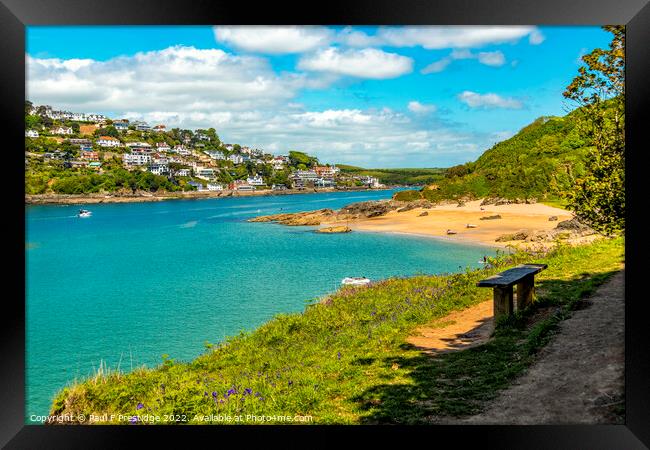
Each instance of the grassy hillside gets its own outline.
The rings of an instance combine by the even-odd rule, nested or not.
[[[378,178],[382,184],[391,185],[428,185],[436,182],[440,180],[444,177],[445,169],[437,168],[420,168],[388,169],[367,169],[349,165],[337,164],[343,174],[362,176],[370,176]]]
[[[121,422],[144,422],[137,416],[158,415],[166,423],[166,416],[175,415],[178,421],[193,423],[225,423],[218,420],[202,420],[201,415],[253,415],[271,417],[267,423],[285,423],[278,416],[310,415],[315,423],[425,423],[428,415],[452,416],[475,413],[529,365],[535,352],[546,343],[550,334],[559,321],[566,317],[577,302],[619,269],[623,260],[624,242],[619,238],[576,248],[561,247],[548,255],[505,255],[495,261],[495,267],[448,275],[388,279],[366,287],[346,286],[323,302],[308,306],[302,314],[280,314],[254,332],[241,334],[217,345],[206,345],[206,353],[190,362],[176,362],[168,358],[157,368],[136,370],[127,374],[104,370],[89,379],[61,390],[54,400],[51,414],[123,414]],[[431,358],[405,345],[405,339],[418,326],[491,298],[492,290],[475,287],[479,280],[522,261],[547,263],[549,267],[537,277],[538,298],[531,308],[508,322],[501,323],[492,341],[475,348]],[[541,307],[547,308],[552,314],[533,314]]]
[[[447,169],[443,179],[422,191],[420,195],[409,193],[401,196],[424,197],[434,201],[450,199],[492,197],[528,199],[534,198],[540,201],[553,201],[561,198],[562,194],[573,187],[573,178],[583,173],[587,142],[581,137],[577,127],[577,110],[563,117],[541,117],[521,130],[514,136],[495,145],[486,151],[475,161]]]

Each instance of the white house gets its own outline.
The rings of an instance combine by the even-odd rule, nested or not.
[[[282,170],[285,166],[287,163],[283,157],[281,156],[275,156],[271,161],[272,167],[273,165],[274,170]]]
[[[178,169],[175,173],[176,176],[187,177],[189,177],[191,174],[191,169],[185,168],[181,169]]]
[[[150,131],[151,129],[151,127],[145,122],[140,121],[136,121],[132,123],[135,127],[137,131]]]
[[[115,121],[114,123],[113,121],[113,126],[119,131],[127,131],[129,126],[128,121]]]
[[[35,130],[26,130],[25,133],[25,137],[35,138],[39,137],[39,133]]]
[[[224,148],[228,151],[230,152],[234,150],[234,145],[232,144],[224,144]]]
[[[119,140],[115,138],[108,136],[101,136],[96,142],[99,146],[106,147],[119,147],[121,144]]]
[[[383,186],[379,181],[378,178],[369,176],[362,176],[364,177],[360,177],[360,181],[364,184],[369,186],[367,187],[375,188],[379,188]]]
[[[247,179],[247,183],[252,186],[261,186],[265,185],[265,184],[262,177],[256,174],[252,177],[248,177]]]
[[[123,154],[123,160],[124,164],[130,166],[137,166],[149,164],[151,161],[151,156],[146,154],[136,153],[131,153],[129,154]]]
[[[234,155],[230,155],[228,159],[234,163],[235,164],[240,164],[244,161],[242,156],[237,154],[232,154]]]
[[[70,135],[74,133],[71,127],[59,127],[51,131],[53,134]]]
[[[221,152],[217,151],[208,150],[204,152],[213,159],[218,160],[223,160],[225,159],[225,155]]]
[[[206,179],[210,179],[214,177],[214,169],[210,168],[197,168],[196,170],[195,168],[195,173],[198,178]]]
[[[223,191],[224,189],[224,185],[216,183],[208,183],[207,185],[207,189],[210,191]]]
[[[157,150],[160,151],[167,151],[165,152],[171,151],[171,148],[167,143],[163,142],[161,143],[156,143]]]
[[[166,126],[161,124],[154,126],[153,129],[154,132],[165,132],[166,130]]]
[[[169,174],[169,167],[165,164],[152,164],[149,168],[150,172],[156,175],[165,175]]]

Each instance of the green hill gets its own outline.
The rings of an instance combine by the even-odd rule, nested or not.
[[[486,197],[497,197],[509,199],[556,201],[573,185],[573,179],[584,172],[584,160],[588,148],[586,140],[582,138],[576,126],[578,121],[577,115],[580,111],[574,111],[563,117],[540,117],[512,137],[497,144],[483,153],[476,161],[448,168],[445,172],[444,178],[417,193],[406,191],[397,195],[402,199],[407,200],[424,197],[432,201],[470,199]]]
[[[361,176],[369,176],[376,177],[380,183],[388,185],[417,185],[422,186],[431,184],[437,182],[443,178],[446,170],[442,168],[408,168],[386,169],[367,169],[350,165],[336,164],[343,174]]]

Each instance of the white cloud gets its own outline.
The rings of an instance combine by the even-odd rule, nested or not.
[[[477,59],[482,64],[494,67],[502,66],[506,61],[505,55],[500,51],[472,53],[469,49],[454,49],[450,54],[450,55],[432,63],[423,68],[420,72],[423,74],[436,73],[445,70],[454,60]]]
[[[505,58],[504,54],[500,51],[496,51],[492,52],[480,52],[477,56],[480,63],[485,65],[499,67],[497,66],[502,66],[505,62]]]
[[[327,49],[318,51],[314,54],[303,57],[298,64],[298,69],[321,72],[327,72],[342,75],[347,75],[361,78],[380,79],[394,78],[412,72],[413,59],[398,54],[385,52],[381,50],[370,48],[359,50],[349,49],[343,51],[333,46]]]
[[[431,112],[433,112],[436,110],[436,106],[432,104],[423,104],[417,101],[410,101],[407,106],[410,111],[419,114],[423,114]]]
[[[412,27],[390,27],[380,28],[377,34],[378,38],[384,45],[389,45],[400,47],[421,46],[427,49],[460,48],[473,48],[493,44],[517,41],[523,37],[535,33],[535,38],[531,38],[531,43],[538,40],[541,34],[536,27],[528,26],[414,26]]]
[[[441,59],[430,64],[423,68],[420,72],[423,74],[437,73],[442,71],[452,62],[452,58],[448,57]]]
[[[296,73],[276,74],[266,59],[250,56],[241,56],[230,54],[218,49],[200,49],[178,46],[158,51],[145,52],[126,57],[119,57],[105,61],[86,60],[82,63],[74,60],[46,59],[33,58],[27,55],[27,87],[30,99],[41,104],[52,104],[62,108],[90,111],[123,111],[129,109],[135,112],[156,111],[196,111],[245,110],[254,107],[262,107],[287,101],[295,96],[297,91],[305,87],[325,87],[331,80]]]
[[[512,98],[505,98],[493,93],[481,94],[470,91],[465,91],[458,95],[458,99],[472,108],[498,108],[519,109],[523,107],[522,101]]]
[[[529,43],[532,45],[538,45],[542,43],[545,39],[545,36],[537,29],[535,29],[529,36]]]
[[[300,53],[313,50],[319,47],[327,46],[333,36],[333,31],[325,27],[317,26],[215,26],[214,31],[216,40],[244,51],[272,54],[279,54]]]

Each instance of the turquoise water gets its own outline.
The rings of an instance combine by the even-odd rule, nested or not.
[[[393,191],[346,192],[282,196],[169,201],[165,202],[91,205],[92,218],[76,218],[76,206],[26,206],[27,231],[26,254],[26,415],[47,414],[54,394],[72,380],[89,376],[102,360],[109,367],[127,370],[143,364],[158,365],[164,353],[178,360],[190,360],[204,351],[204,342],[217,342],[242,330],[251,330],[281,312],[301,312],[307,302],[334,290],[345,276],[365,276],[374,280],[395,276],[458,271],[459,266],[479,267],[478,260],[485,254],[493,254],[495,250],[427,238],[357,232],[327,235],[312,233],[313,227],[289,227],[266,223],[249,223],[244,220],[256,215],[340,207],[353,202],[391,197]]]

